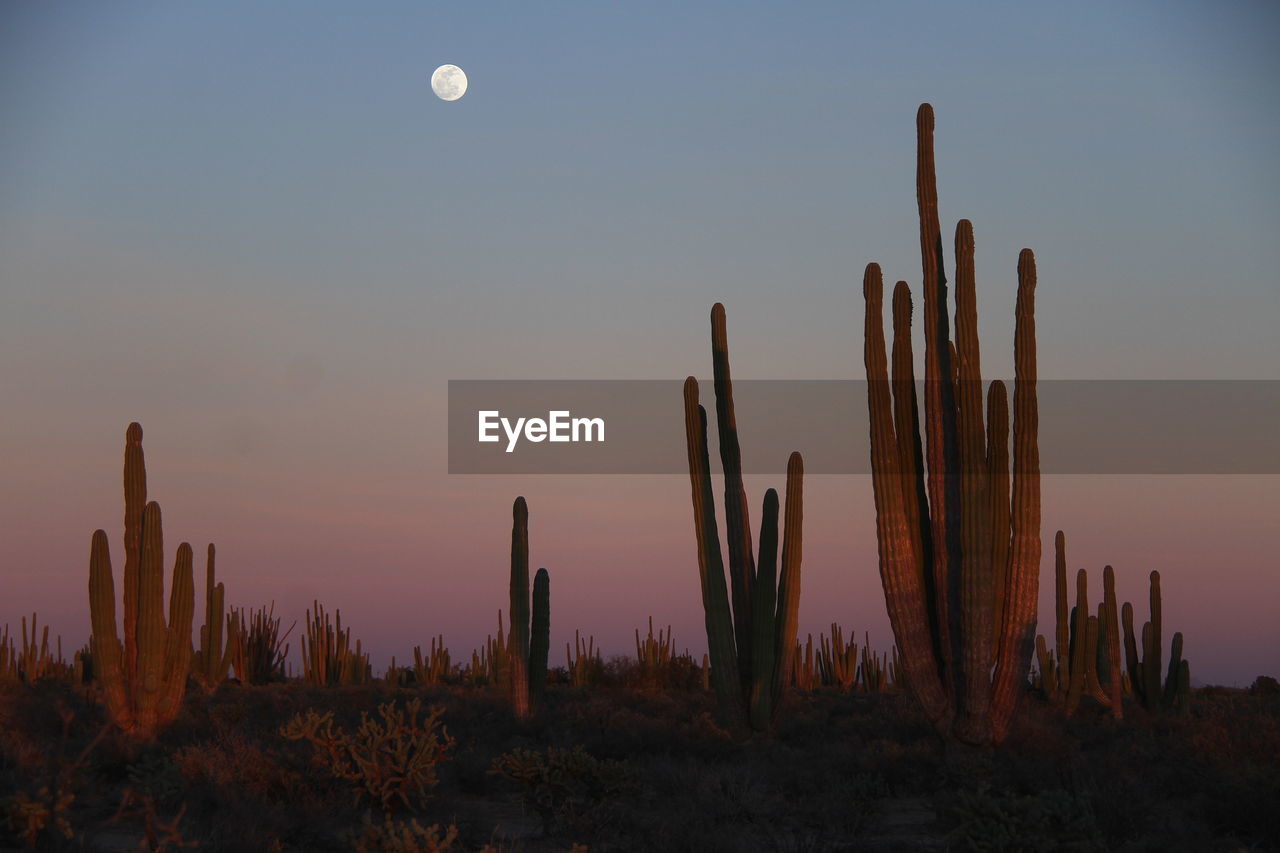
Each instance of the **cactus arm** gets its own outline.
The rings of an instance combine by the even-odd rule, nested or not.
[[[1104,625],[1108,666],[1107,681],[1104,688],[1108,696],[1113,719],[1123,719],[1123,709],[1122,676],[1120,658],[1120,641],[1114,571],[1108,564],[1104,569]]]
[[[165,725],[176,717],[180,708],[192,656],[191,633],[194,609],[193,554],[189,544],[184,542],[178,548],[172,579],[162,687],[157,704],[157,717],[159,725]]]
[[[725,479],[725,519],[735,634],[740,677],[744,683],[749,683],[752,671],[751,660],[752,630],[751,626],[752,586],[755,573],[747,499],[742,479],[740,445],[737,430],[728,352],[725,308],[721,303],[715,303],[711,312],[714,385],[720,453]]]
[[[776,489],[767,489],[763,502],[757,570],[752,587],[752,651],[751,658],[753,669],[750,685],[749,719],[752,728],[757,731],[767,729],[772,719],[775,640],[781,634],[775,630],[775,609],[777,605],[777,579],[779,500]]]
[[[1025,683],[1034,643],[1041,549],[1040,466],[1039,462],[1035,306],[1036,271],[1034,256],[1030,249],[1023,249],[1019,255],[1015,331],[1015,376],[1013,436],[1014,454],[1011,520],[1012,533],[1008,591],[1000,653],[996,662],[992,704],[992,714],[996,741],[1004,739]]]
[[[142,446],[143,429],[135,421],[127,427],[123,477],[125,505],[124,524],[124,543],[125,559],[123,589],[124,673],[131,693],[138,671],[138,640],[139,574],[142,557],[144,512],[147,501],[145,462]]]
[[[513,508],[513,523],[511,545],[511,562],[509,596],[510,634],[509,648],[510,668],[510,694],[516,716],[522,718],[529,716],[529,647],[530,601],[528,566],[528,509],[524,497],[516,497]]]
[[[901,463],[890,398],[882,320],[882,277],[878,264],[868,264],[864,276],[865,326],[864,358],[867,380],[873,486],[880,571],[887,609],[897,645],[901,651],[907,682],[929,719],[941,727],[950,721],[951,707],[939,677],[927,609],[922,567],[915,547],[918,540],[909,527],[903,484],[898,468]]]
[[[1008,444],[1009,438],[1008,404],[1006,387],[1002,381],[992,381],[987,396],[987,465],[989,481],[988,499],[990,506],[990,559],[993,576],[993,593],[995,604],[992,615],[991,662],[992,666],[998,654],[1001,637],[1000,627],[1003,623],[1008,584],[1010,537],[1010,480]]]
[[[93,533],[91,546],[89,590],[92,632],[91,643],[95,674],[103,692],[108,714],[120,729],[127,731],[133,729],[133,717],[123,665],[123,654],[117,631],[115,611],[115,591],[107,535],[102,529]]]
[[[793,452],[789,455],[786,483],[785,512],[782,552],[782,567],[777,596],[776,635],[774,642],[775,673],[773,679],[773,705],[776,712],[784,691],[790,683],[794,660],[785,652],[795,646],[797,639],[803,551],[803,458],[799,452]]]
[[[947,314],[947,292],[938,209],[933,137],[934,117],[931,105],[922,104],[917,114],[917,200],[919,213],[925,345],[925,434],[932,549],[932,565],[938,617],[939,646],[943,649],[942,678],[949,695],[953,694],[956,681],[955,667],[960,661],[958,611],[958,573],[953,577],[949,569],[959,547],[959,512],[953,512],[960,498],[957,473],[956,418],[949,324]]]
[[[709,470],[709,455],[707,447],[707,418],[705,410],[699,403],[698,383],[691,375],[684,383],[684,401],[687,447],[705,622],[708,641],[712,683],[717,695],[719,712],[725,725],[731,729],[740,728],[742,722],[742,694],[723,561],[715,515],[713,490]]]
[[[550,603],[549,572],[544,568],[540,568],[534,578],[530,643],[530,652],[528,674],[530,701],[531,706],[536,707],[545,689],[547,678],[550,626]]]
[[[1155,710],[1162,700],[1161,677],[1163,671],[1162,662],[1162,607],[1159,571],[1151,571],[1150,576],[1150,633],[1145,630],[1143,635],[1144,649],[1143,663],[1147,706],[1151,710]]]

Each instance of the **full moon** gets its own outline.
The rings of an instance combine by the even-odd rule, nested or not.
[[[431,78],[431,87],[436,96],[445,101],[456,101],[466,93],[468,85],[468,80],[461,68],[451,64],[445,64],[436,69]]]

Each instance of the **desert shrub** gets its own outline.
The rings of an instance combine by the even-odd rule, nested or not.
[[[1092,850],[1100,846],[1102,840],[1095,823],[1090,802],[1061,790],[1044,791],[1024,796],[1008,793],[993,793],[987,786],[980,786],[975,790],[960,790],[953,814],[959,821],[950,839],[969,851],[1023,853],[1043,851]]]
[[[490,773],[521,785],[523,801],[541,817],[544,833],[549,835],[558,826],[589,832],[599,828],[608,814],[612,802],[632,790],[634,786],[632,775],[623,762],[597,759],[579,745],[571,749],[550,747],[543,751],[518,748],[495,758]]]
[[[1251,695],[1262,697],[1271,697],[1280,696],[1280,683],[1276,678],[1268,676],[1258,676],[1249,689]]]
[[[353,734],[334,726],[332,711],[319,714],[310,708],[305,715],[299,714],[280,730],[281,735],[291,740],[308,740],[317,750],[317,759],[333,776],[352,782],[356,799],[368,798],[388,815],[401,805],[415,811],[430,798],[431,790],[438,782],[437,765],[448,759],[455,742],[440,723],[444,706],[435,706],[419,721],[422,703],[419,697],[398,708],[393,701],[379,705],[377,721],[362,711],[360,727]]]
[[[458,836],[458,828],[451,824],[441,837],[439,823],[425,828],[412,819],[407,822],[398,822],[385,813],[381,823],[376,823],[371,812],[365,811],[360,832],[350,839],[355,853],[445,853],[453,849],[453,844]]]

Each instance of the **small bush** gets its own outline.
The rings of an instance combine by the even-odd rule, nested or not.
[[[388,816],[400,805],[415,811],[430,798],[431,790],[438,782],[437,765],[448,759],[455,742],[440,723],[444,707],[434,706],[419,723],[422,700],[416,697],[399,710],[393,701],[380,705],[378,711],[381,723],[362,711],[360,728],[353,734],[334,727],[332,712],[299,714],[279,731],[281,735],[291,740],[305,739],[318,749],[317,759],[332,775],[353,782],[357,802],[366,796]]]

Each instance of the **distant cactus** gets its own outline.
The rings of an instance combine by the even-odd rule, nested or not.
[[[1123,605],[1122,616],[1125,638],[1125,648],[1128,674],[1134,696],[1147,711],[1153,713],[1163,711],[1184,714],[1189,713],[1190,691],[1189,663],[1182,657],[1183,637],[1180,631],[1173,635],[1167,672],[1162,683],[1162,605],[1159,571],[1152,571],[1150,575],[1150,620],[1142,626],[1142,658],[1138,657],[1138,649],[1134,634],[1133,606],[1128,602]]]
[[[871,263],[864,274],[866,368],[872,463],[881,580],[907,685],[939,732],[970,744],[985,745],[1003,741],[1026,681],[1034,643],[1041,541],[1034,298],[1036,283],[1035,258],[1028,248],[1019,255],[1014,359],[1015,369],[1012,484],[1008,453],[1008,405],[1004,383],[993,382],[987,396],[985,430],[976,305],[973,228],[967,219],[956,228],[955,338],[951,337],[934,164],[932,107],[922,104],[917,115],[917,198],[919,210],[925,334],[924,429],[920,430],[911,341],[911,296],[906,282],[898,282],[893,295],[892,379],[884,340],[881,270]]]
[[[315,685],[344,685],[369,683],[373,678],[368,653],[363,651],[361,641],[357,640],[352,648],[350,627],[343,629],[339,610],[335,611],[335,625],[330,623],[329,616],[317,602],[313,602],[314,616],[311,610],[307,610],[306,635],[302,640],[303,676],[307,683]]]
[[[1066,598],[1066,547],[1064,531],[1058,531],[1055,537],[1056,634],[1058,645],[1055,656],[1050,654],[1044,636],[1037,636],[1036,641],[1039,686],[1050,701],[1062,705],[1068,715],[1075,712],[1083,696],[1088,696],[1107,708],[1115,719],[1123,718],[1122,672],[1120,662],[1119,612],[1116,603],[1114,571],[1111,566],[1104,567],[1104,596],[1095,616],[1089,613],[1086,570],[1080,569],[1077,574],[1077,604],[1069,610]]]
[[[123,592],[123,643],[118,639],[113,576],[107,534],[97,529],[92,538],[89,587],[94,668],[110,718],[117,727],[136,738],[149,739],[177,715],[185,689],[192,651],[191,633],[194,599],[191,546],[184,542],[179,546],[173,573],[168,623],[164,617],[162,564],[163,556],[162,520],[159,504],[147,500],[141,425],[133,423],[127,428],[124,469],[125,517]]]
[[[297,623],[292,624],[282,637],[279,632],[281,619],[274,616],[274,602],[269,606],[252,611],[247,618],[242,608],[227,615],[227,652],[234,677],[243,684],[259,685],[286,680],[285,662],[290,648],[286,641]]]
[[[524,497],[516,497],[513,507],[510,586],[509,591],[511,624],[508,645],[509,668],[508,685],[514,711],[518,718],[527,718],[534,712],[546,687],[550,626],[549,605],[550,599],[549,574],[545,568],[539,569],[534,580],[531,614],[528,569],[528,508]]]
[[[590,635],[584,643],[579,632],[575,629],[575,641],[572,647],[566,642],[566,661],[570,684],[574,687],[585,687],[598,683],[603,674],[604,667],[600,651],[594,644],[594,637]]]
[[[792,682],[801,580],[803,463],[800,453],[792,453],[788,462],[780,573],[778,569],[779,521],[780,509],[777,491],[769,488],[764,499],[757,567],[742,470],[729,364],[725,310],[718,302],[711,312],[713,367],[720,454],[725,474],[725,515],[729,570],[728,588],[716,517],[708,448],[708,416],[699,402],[698,381],[690,375],[684,385],[685,426],[699,564],[711,669],[722,724],[734,731],[763,731],[772,726],[784,693]]]
[[[225,584],[215,582],[215,546],[209,543],[207,551],[206,574],[206,609],[204,625],[200,629],[200,647],[195,653],[192,663],[192,673],[206,690],[213,690],[225,680],[230,667],[233,642],[230,636],[224,642],[224,630],[227,620],[225,612]]]

